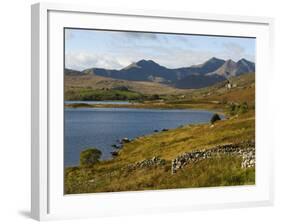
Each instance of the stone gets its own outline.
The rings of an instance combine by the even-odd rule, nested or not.
[[[218,156],[221,154],[239,156],[243,157],[242,158],[241,168],[247,168],[255,166],[255,153],[254,142],[252,141],[253,142],[249,142],[237,144],[228,144],[222,145],[209,149],[204,149],[192,152],[188,152],[178,156],[172,161],[171,170],[172,174],[176,173],[177,170],[182,168],[188,164],[191,163],[195,163],[201,160],[209,158],[214,156]],[[245,146],[249,146],[250,147],[245,147]]]
[[[122,143],[129,143],[130,141],[130,139],[126,137],[122,139],[121,142]]]
[[[113,156],[118,156],[118,151],[112,151],[111,154]]]
[[[114,144],[110,145],[114,148],[119,149],[120,147],[120,146],[116,144]]]

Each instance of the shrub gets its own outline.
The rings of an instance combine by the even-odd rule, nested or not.
[[[245,101],[244,103],[240,105],[239,112],[240,113],[246,113],[248,110],[248,105]]]
[[[221,119],[219,115],[215,113],[212,117],[210,121],[212,124],[219,120],[221,120]]]
[[[82,166],[86,166],[93,165],[99,162],[100,156],[101,158],[102,153],[101,151],[95,148],[90,148],[85,150],[80,153],[80,165]]]
[[[231,104],[229,107],[229,111],[230,115],[242,114],[247,112],[249,109],[247,102],[245,102],[241,104]]]

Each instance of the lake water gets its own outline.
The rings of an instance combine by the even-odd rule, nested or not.
[[[90,147],[95,147],[102,151],[102,159],[109,159],[112,157],[110,152],[115,150],[112,147],[113,144],[118,144],[118,140],[126,137],[130,139],[143,135],[146,135],[152,133],[156,130],[175,128],[181,125],[188,124],[202,123],[209,122],[213,112],[198,110],[171,110],[149,109],[110,108],[65,108],[65,137],[64,142],[65,146],[65,167],[79,165],[79,156],[81,151]]]

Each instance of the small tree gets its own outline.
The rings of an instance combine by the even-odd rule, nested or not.
[[[102,153],[101,151],[95,148],[90,148],[85,150],[80,153],[80,165],[83,166],[93,165],[99,162],[100,156],[101,158]]]
[[[215,113],[215,115],[214,113],[210,121],[212,124],[219,120],[221,120],[220,116],[219,115]]]
[[[248,111],[248,106],[247,102],[244,102],[244,103],[240,105],[239,109],[239,113],[242,113],[240,114],[245,113]]]

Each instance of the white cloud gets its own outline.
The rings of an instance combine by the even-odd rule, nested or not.
[[[97,55],[85,52],[81,52],[79,53],[66,53],[65,58],[65,64],[66,68],[68,68],[78,70],[83,70],[87,68],[97,67],[98,68],[106,68],[110,69],[115,68],[120,68],[124,66],[115,58],[109,55]]]
[[[191,50],[176,48],[172,50],[168,48],[163,47],[159,46],[154,46],[153,48],[149,48],[149,46],[140,48],[132,48],[129,46],[125,47],[124,45],[122,50],[107,52],[109,53],[94,53],[84,52],[74,53],[76,52],[66,53],[65,59],[66,67],[77,70],[82,70],[93,67],[111,69],[120,69],[125,67],[131,63],[136,62],[143,59],[149,60],[153,60],[157,63],[166,67],[171,68],[187,67],[193,65],[201,64],[212,57],[220,58],[226,60],[231,59],[237,61],[244,57],[245,58],[254,61],[251,55],[247,55],[242,47],[234,43],[230,43],[225,45],[220,51],[215,53],[211,51],[206,50],[206,51]]]
[[[149,55],[145,52],[141,52],[137,50],[132,50],[127,52],[123,55],[106,54],[100,55],[83,52],[84,53],[66,53],[65,61],[66,63],[66,68],[69,68],[77,70],[82,70],[93,67],[99,68],[116,69],[120,69],[125,67],[133,62],[136,62],[143,59],[149,60],[153,60],[161,65],[171,68],[187,67],[188,66],[202,63],[212,57],[214,56],[211,52],[207,52],[185,51],[179,50],[171,52],[167,51],[163,51],[156,55]]]
[[[66,29],[66,40],[71,39],[66,46],[66,67],[81,70],[92,67],[100,67],[110,69],[120,69],[131,63],[144,59],[149,60],[153,60],[158,63],[169,68],[185,67],[202,63],[212,57],[216,57],[226,60],[231,59],[235,61],[245,58],[254,61],[253,42],[246,39],[240,40],[233,38],[228,39],[224,38],[214,37],[209,38],[178,35],[165,35],[152,33],[132,32],[109,32],[72,30]]]

